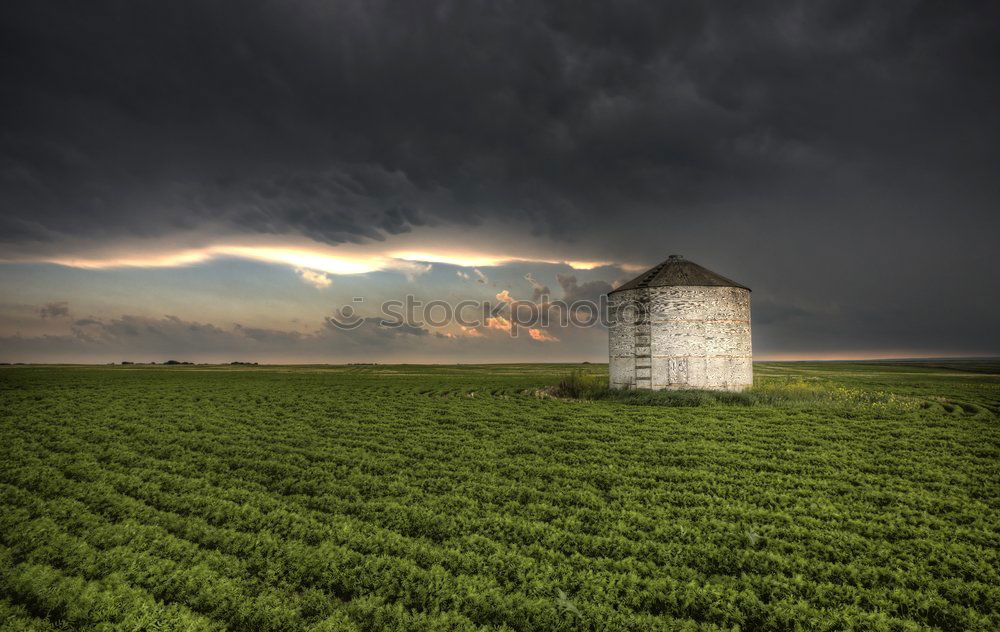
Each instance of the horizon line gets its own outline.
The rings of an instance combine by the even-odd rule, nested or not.
[[[261,362],[245,361],[211,362],[176,361],[160,361],[142,362],[136,361],[98,362],[0,362],[1,367],[22,366],[70,366],[74,367],[143,366],[170,367],[201,366],[234,366],[267,367],[299,366],[304,367],[382,366],[420,365],[427,366],[511,365],[607,365],[608,361],[523,361],[498,361],[434,362],[407,361],[369,362]],[[867,362],[899,362],[1000,359],[1000,354],[972,355],[916,356],[841,357],[775,358],[753,360],[753,364],[781,363],[834,362],[852,363]]]

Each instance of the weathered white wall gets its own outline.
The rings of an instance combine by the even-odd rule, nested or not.
[[[616,319],[616,306],[638,301],[640,297],[647,290],[626,290],[609,295],[609,310],[611,320],[609,324],[609,379],[611,388],[635,388],[635,323],[630,314]]]
[[[683,389],[694,388],[738,390],[752,385],[752,358],[749,291],[741,287],[657,287],[623,291],[611,295],[612,310],[624,301],[632,301],[638,305],[648,304],[649,323],[625,317],[612,322],[609,331],[609,366],[611,386],[617,388]],[[649,337],[649,348],[644,345],[646,331]]]

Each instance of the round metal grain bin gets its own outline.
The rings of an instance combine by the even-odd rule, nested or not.
[[[749,288],[715,273],[678,255],[671,255],[666,261],[609,293],[610,320],[609,337],[609,362],[610,384],[612,388],[741,390],[753,384]]]

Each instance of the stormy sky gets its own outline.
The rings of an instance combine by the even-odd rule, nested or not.
[[[386,329],[374,317],[378,303],[411,294],[426,300],[528,300],[596,297],[676,252],[752,288],[754,352],[760,359],[1000,354],[1000,269],[996,245],[1000,228],[1000,4],[987,2],[515,2],[438,1],[54,2],[38,0],[0,5],[0,361],[249,360],[285,362],[606,360],[606,332],[599,328],[553,327],[512,338],[497,327],[426,326]],[[349,333],[331,327],[327,317],[349,303],[367,320]]]

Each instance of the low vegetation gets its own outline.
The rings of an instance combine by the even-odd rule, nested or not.
[[[605,366],[561,366],[151,367],[7,367],[0,370],[0,627],[10,630],[99,629],[144,630],[840,630],[1000,630],[1000,375],[935,367],[837,364],[759,364],[756,387],[746,393],[621,393],[604,390]]]
[[[619,402],[628,404],[671,407],[720,406],[805,406],[823,404],[825,408],[834,407],[852,410],[874,407],[890,408],[903,411],[930,406],[930,402],[917,398],[903,397],[891,391],[849,386],[837,381],[815,377],[805,378],[798,376],[760,380],[751,388],[737,391],[687,389],[681,390],[634,390],[609,388],[606,375],[590,374],[577,370],[560,380],[556,386],[539,392],[561,398]]]

